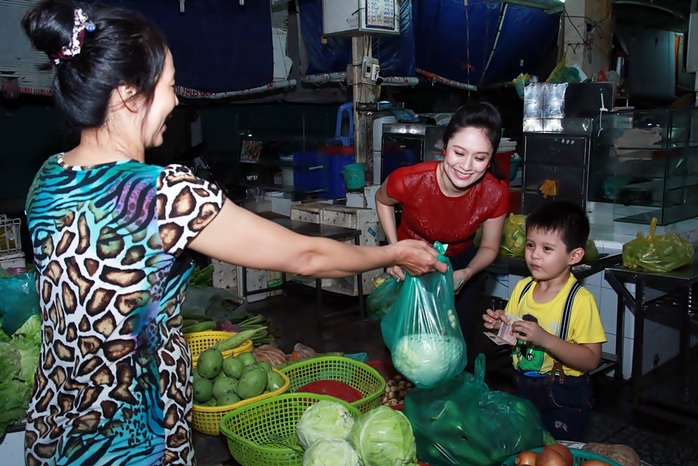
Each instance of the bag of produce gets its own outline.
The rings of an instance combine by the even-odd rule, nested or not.
[[[521,451],[542,446],[553,439],[543,426],[538,411],[531,402],[506,392],[490,390],[484,382],[485,369],[484,354],[479,354],[475,362],[475,375],[463,371],[450,380],[431,389],[415,388],[407,394],[403,411],[409,420],[415,436],[419,461],[435,466],[450,466],[460,465],[481,466],[500,465],[510,456]]]
[[[692,263],[694,258],[694,246],[675,232],[669,232],[659,235],[654,235],[657,219],[653,218],[650,228],[649,236],[645,237],[642,232],[638,232],[636,239],[629,241],[623,245],[622,252],[623,265],[629,268],[649,272],[668,272]]]
[[[437,242],[433,245],[440,254],[439,259],[447,263],[449,267],[445,273],[435,272],[416,277],[406,273],[406,277],[399,295],[388,314],[381,322],[381,329],[384,341],[391,352],[392,361],[396,369],[418,387],[432,387],[449,379],[463,370],[467,362],[466,346],[455,309],[454,296],[453,269],[448,259],[444,256],[445,246]]]
[[[501,256],[524,257],[526,239],[526,228],[525,223],[526,219],[526,215],[520,214],[510,214],[504,224],[501,245],[500,243],[499,255]]]
[[[388,313],[392,305],[396,300],[399,295],[401,289],[404,282],[396,280],[393,276],[389,276],[383,279],[369,295],[366,300],[367,314],[370,319],[377,321],[381,321]]]
[[[12,275],[6,278],[0,278],[0,324],[5,331],[11,335],[31,316],[39,314],[39,298],[35,282],[35,274],[33,271]]]

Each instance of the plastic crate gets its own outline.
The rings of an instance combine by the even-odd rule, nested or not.
[[[333,380],[343,382],[362,393],[362,398],[350,404],[362,413],[379,406],[381,397],[384,393],[386,384],[385,380],[375,369],[364,363],[349,358],[337,356],[320,356],[297,362],[279,370],[290,378],[289,392],[294,392],[308,383],[321,380]]]
[[[189,345],[192,356],[192,361],[194,364],[198,361],[199,355],[219,342],[236,334],[236,332],[212,331],[207,331],[203,332],[197,332],[184,334],[185,339]],[[251,352],[253,348],[253,341],[248,339],[244,341],[241,345],[230,350],[222,352],[224,358],[233,355],[237,355],[244,352]]]
[[[220,423],[225,414],[234,409],[285,393],[288,389],[289,385],[288,377],[276,370],[272,369],[284,378],[284,384],[277,390],[253,397],[245,399],[231,405],[210,407],[193,404],[192,427],[199,432],[209,435],[217,436],[220,432]]]
[[[584,461],[591,460],[599,460],[607,463],[611,466],[621,466],[620,464],[606,457],[587,451],[575,448],[569,448],[569,449],[573,456],[573,466],[580,466]],[[515,466],[515,460],[518,454],[510,456],[504,463],[503,461],[502,466]],[[537,448],[533,448],[530,450],[538,453],[544,448],[541,447]]]
[[[307,408],[321,400],[329,400],[341,403],[348,409],[354,418],[358,418],[360,412],[353,406],[329,396],[307,393],[287,393],[232,410],[223,417],[220,423],[220,431],[226,438],[231,455],[241,466],[301,466],[303,453],[297,438],[296,425]]]
[[[20,231],[21,221],[19,218],[10,219],[4,214],[0,214],[0,256],[18,254],[22,252],[21,237]]]

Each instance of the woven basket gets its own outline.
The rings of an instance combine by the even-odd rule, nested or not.
[[[231,455],[241,466],[301,466],[303,453],[297,438],[296,425],[307,408],[321,400],[331,400],[343,404],[356,419],[360,415],[359,411],[345,402],[329,396],[306,393],[287,393],[275,397],[266,399],[234,410],[226,414],[220,422],[220,430],[226,438]]]
[[[206,331],[183,334],[189,345],[192,356],[192,362],[196,363],[199,357],[199,355],[219,342],[236,334],[236,332],[212,331]],[[236,355],[245,352],[251,352],[253,348],[253,341],[248,339],[244,341],[241,345],[233,349],[222,352],[224,358],[232,355]]]
[[[220,422],[223,417],[232,410],[244,406],[285,393],[289,389],[290,382],[287,376],[274,369],[273,370],[282,376],[284,380],[284,384],[277,390],[253,397],[245,399],[231,405],[210,407],[193,404],[193,414],[192,427],[199,432],[209,435],[217,436],[220,432]]]
[[[576,448],[569,448],[569,449],[573,456],[573,466],[580,466],[584,461],[591,460],[598,460],[606,462],[611,466],[621,466],[620,464],[610,459],[600,455]],[[504,462],[503,461],[502,466],[515,466],[515,460],[518,455],[513,455]],[[541,451],[543,447],[530,449],[537,453]]]
[[[308,383],[320,380],[333,380],[343,382],[362,393],[362,398],[350,404],[363,413],[380,405],[380,399],[385,391],[386,381],[375,369],[364,363],[349,358],[336,356],[328,356],[324,357],[315,357],[295,363],[279,370],[290,378],[289,392],[294,392]]]

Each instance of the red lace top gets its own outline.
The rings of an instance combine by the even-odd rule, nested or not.
[[[476,231],[484,221],[505,215],[509,208],[509,192],[507,183],[497,179],[490,173],[458,197],[446,197],[438,186],[436,171],[439,161],[431,161],[397,169],[388,176],[386,189],[389,196],[402,204],[401,221],[397,231],[397,239],[422,239],[432,244],[437,241],[448,245],[447,256],[454,256],[462,252],[472,245]]]

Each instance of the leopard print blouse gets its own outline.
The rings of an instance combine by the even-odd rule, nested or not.
[[[26,465],[92,465],[103,464],[118,465],[195,464],[190,427],[192,404],[191,355],[182,334],[180,308],[194,264],[180,260],[184,248],[220,212],[225,198],[217,186],[195,177],[187,167],[176,165],[161,167],[128,160],[89,167],[65,166],[60,154],[48,158],[36,176],[27,198],[26,211],[36,268],[42,320],[42,343],[39,364],[27,418],[25,441]]]

